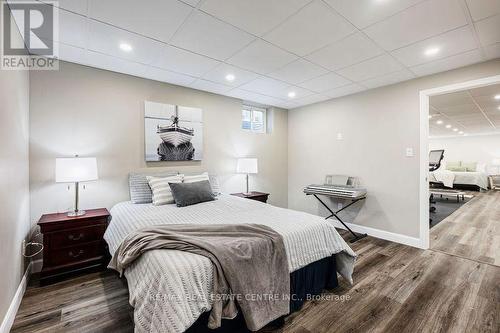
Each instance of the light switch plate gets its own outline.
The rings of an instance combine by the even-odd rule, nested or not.
[[[413,148],[406,148],[406,157],[414,157],[414,152]]]

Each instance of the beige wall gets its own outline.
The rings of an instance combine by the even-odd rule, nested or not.
[[[500,59],[451,71],[316,104],[289,111],[288,120],[288,151],[288,198],[289,208],[323,214],[312,197],[306,197],[301,191],[306,184],[323,182],[325,174],[345,174],[359,177],[363,185],[367,187],[369,194],[366,202],[346,214],[346,220],[360,225],[417,238],[419,233],[419,91],[459,82],[500,74]],[[404,157],[407,146],[414,149],[415,157]],[[337,140],[337,133],[343,133],[344,140]]]
[[[29,125],[29,73],[25,71],[14,71],[0,70],[0,200],[0,266],[3,270],[0,274],[0,323],[2,322],[23,275],[25,270],[25,264],[21,254],[22,246],[22,240],[26,238],[29,232],[29,180],[28,147]],[[0,43],[2,43],[2,31],[0,26]],[[20,35],[16,36],[20,41]]]
[[[480,164],[486,165],[486,171],[492,174],[496,174],[499,172],[498,168],[491,165],[493,160],[500,158],[500,134],[498,135],[485,135],[445,138],[433,138],[429,140],[429,145],[430,149],[445,149],[445,155],[444,162],[449,161],[453,161],[476,162]]]
[[[206,170],[220,175],[222,188],[226,192],[240,192],[244,190],[244,176],[235,174],[236,158],[242,156],[256,156],[259,160],[259,174],[251,177],[251,188],[271,193],[270,202],[281,207],[287,207],[287,111],[278,109],[273,110],[274,128],[271,134],[254,134],[241,130],[241,104],[240,100],[181,87],[63,62],[57,72],[33,72],[31,76],[30,145],[30,173],[32,220],[37,220],[42,213],[68,210],[72,206],[73,192],[69,192],[64,184],[54,184],[55,158],[77,153],[83,156],[97,156],[100,181],[87,184],[87,189],[81,192],[81,208],[100,207],[110,207],[120,201],[129,200],[128,187],[128,172],[144,168],[166,167],[173,170],[188,171]],[[146,164],[144,160],[144,100],[203,108],[204,114],[204,157],[202,162],[152,163]]]

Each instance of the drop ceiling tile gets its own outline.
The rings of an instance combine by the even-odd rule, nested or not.
[[[481,44],[486,46],[492,44],[500,42],[500,15],[495,15],[497,16],[490,17],[486,19],[476,22],[475,24]]]
[[[89,50],[114,56],[145,64],[148,64],[152,62],[154,58],[158,56],[163,44],[152,40],[103,23],[91,21],[90,26]],[[119,48],[121,43],[126,43],[132,46],[132,51],[128,52],[123,51]]]
[[[293,53],[303,56],[321,48],[354,32],[355,27],[325,4],[319,0],[315,0],[292,16],[283,23],[269,33],[264,36],[265,39]]]
[[[248,83],[239,87],[242,89],[257,93],[268,96],[286,96],[281,98],[284,99],[287,95],[289,84],[270,78],[264,77],[260,77]]]
[[[495,101],[494,98],[495,95],[500,94],[500,84],[493,84],[495,85],[490,85],[472,89],[469,90],[473,97],[474,96],[485,96],[489,97],[491,101]],[[496,102],[500,104],[500,101],[496,101]]]
[[[90,17],[136,33],[150,37],[164,42],[168,42],[175,32],[192,11],[191,7],[183,3],[176,0],[149,0],[146,5],[143,1],[131,0],[89,0],[89,7]]]
[[[373,40],[387,50],[393,50],[410,44],[468,24],[459,0],[427,0],[407,9],[402,12],[371,26],[364,30]]]
[[[196,89],[210,92],[218,94],[223,94],[227,92],[232,89],[231,87],[221,84],[201,79],[198,79],[189,85],[189,87]]]
[[[330,73],[299,84],[300,86],[315,92],[319,93],[334,89],[339,87],[348,85],[352,83],[351,81],[344,78],[334,73]]]
[[[188,51],[186,51],[170,46],[164,45],[155,60],[151,64],[152,66],[180,73],[186,74],[191,76],[200,77],[221,63],[217,61]]]
[[[85,58],[85,64],[90,66],[107,70],[140,77],[143,77],[147,70],[147,66],[138,63],[95,52],[91,51],[87,51]]]
[[[423,76],[445,71],[461,67],[480,62],[482,61],[482,57],[478,50],[473,50],[467,52],[432,62],[419,65],[411,67],[410,70],[418,76]]]
[[[70,62],[79,64],[83,64],[85,61],[86,52],[84,49],[76,47],[70,45],[66,45],[62,43],[58,43],[59,55],[59,59],[62,60]]]
[[[314,93],[306,89],[301,88],[301,87],[291,85],[287,87],[285,92],[281,94],[277,95],[271,95],[274,97],[287,100],[291,102],[294,102],[298,100],[309,96],[314,94]],[[288,94],[292,92],[295,93],[295,97],[289,97]]]
[[[200,11],[195,11],[175,34],[171,41],[172,44],[188,50],[214,58],[222,60],[226,59],[255,39],[252,35],[249,34]]]
[[[288,101],[256,93],[248,91],[243,90],[238,88],[234,88],[236,89],[231,90],[227,95],[232,97],[241,99],[245,101],[257,103],[265,105],[274,106],[281,106],[283,107],[288,106],[293,103]]]
[[[500,1],[496,0],[466,0],[469,10],[474,21],[477,21],[488,17],[493,15],[500,14]]]
[[[352,84],[350,85],[349,85],[338,88],[333,89],[324,93],[324,95],[325,95],[331,98],[335,98],[352,94],[366,90],[367,89],[357,84]]]
[[[222,20],[253,34],[260,36],[275,27],[282,22],[289,16],[308,3],[311,0],[254,0],[250,1],[246,0],[207,0],[200,7],[202,10],[215,16]]]
[[[358,32],[325,47],[305,57],[313,62],[318,64],[331,70],[337,70],[376,56],[382,54],[384,51],[362,33]]]
[[[276,70],[299,58],[269,43],[259,39],[253,42],[242,50],[226,61],[229,63],[248,70],[262,74],[266,74]]]
[[[296,84],[319,76],[327,73],[327,70],[306,60],[302,59],[299,59],[276,71],[269,74],[268,75],[272,77],[289,83]]]
[[[200,0],[179,0],[193,7],[195,7],[199,4]]]
[[[403,69],[403,70],[395,72],[385,75],[364,81],[360,82],[360,84],[370,89],[378,87],[385,86],[412,79],[417,77],[407,69]]]
[[[56,36],[55,41],[82,48],[86,48],[87,37],[88,35],[87,30],[87,19],[83,16],[64,10],[60,9],[58,12],[59,16],[59,23],[58,36]],[[55,37],[51,34],[45,34],[43,30],[35,34],[44,39],[52,40]],[[16,20],[17,23],[17,17]]]
[[[49,4],[55,3],[54,4],[55,6],[59,8],[67,10],[75,13],[83,15],[87,15],[87,5],[88,1],[86,0],[59,0],[56,2],[52,2],[44,0],[40,2],[45,2]]]
[[[177,85],[186,86],[194,82],[195,78],[187,75],[176,73],[174,72],[153,67],[148,67],[143,77],[153,80]]]
[[[473,106],[473,102],[469,95],[466,91],[460,91],[460,92],[431,96],[429,101],[431,106],[435,107],[441,111],[442,109],[451,107],[459,105],[469,105]]]
[[[497,43],[483,47],[484,50],[486,55],[486,59],[493,59],[500,58],[500,43]]]
[[[354,65],[337,71],[336,72],[344,77],[356,82],[362,81],[393,72],[404,69],[401,65],[391,57],[385,54],[379,56]]]
[[[330,5],[359,28],[364,28],[399,12],[423,0],[409,0],[387,1],[361,0],[325,0]]]
[[[469,26],[465,26],[460,28],[429,39],[424,40],[403,48],[390,52],[401,62],[407,66],[413,66],[443,58],[468,51],[476,48],[476,43],[472,32]],[[432,56],[425,55],[425,51],[432,48],[440,49],[438,53]]]
[[[316,103],[328,100],[331,98],[327,96],[320,94],[313,94],[299,99],[296,99],[294,102],[299,105],[297,106],[302,106]]]
[[[234,66],[223,63],[211,70],[203,76],[203,78],[213,82],[215,82],[235,87],[239,86],[248,82],[258,77],[259,75]],[[233,81],[228,81],[225,76],[231,74],[235,77]]]

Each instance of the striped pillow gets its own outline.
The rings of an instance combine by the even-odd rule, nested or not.
[[[158,205],[172,204],[174,203],[174,199],[172,195],[169,183],[182,183],[183,175],[175,175],[177,176],[165,177],[158,177],[146,176],[152,191],[152,201],[153,205],[160,206]]]
[[[148,173],[130,173],[129,178],[129,188],[131,201],[135,204],[152,203],[152,192],[147,179],[146,176],[159,177],[167,177],[176,176],[178,172],[166,171],[164,172],[152,173],[146,174]]]
[[[206,180],[209,181],[209,177],[207,172],[205,172],[201,174],[184,176],[184,183],[190,183],[202,181]]]

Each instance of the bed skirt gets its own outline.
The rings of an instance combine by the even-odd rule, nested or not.
[[[319,295],[324,289],[332,289],[338,286],[335,255],[319,260],[295,271],[290,274],[290,314],[299,310],[307,299],[309,295]],[[251,332],[246,329],[244,319],[240,313],[234,320],[223,320],[220,328],[214,330],[208,329],[207,325],[209,312],[206,312],[200,316],[196,322],[185,332],[188,333],[224,333]],[[278,326],[284,323],[284,316],[269,324]]]

